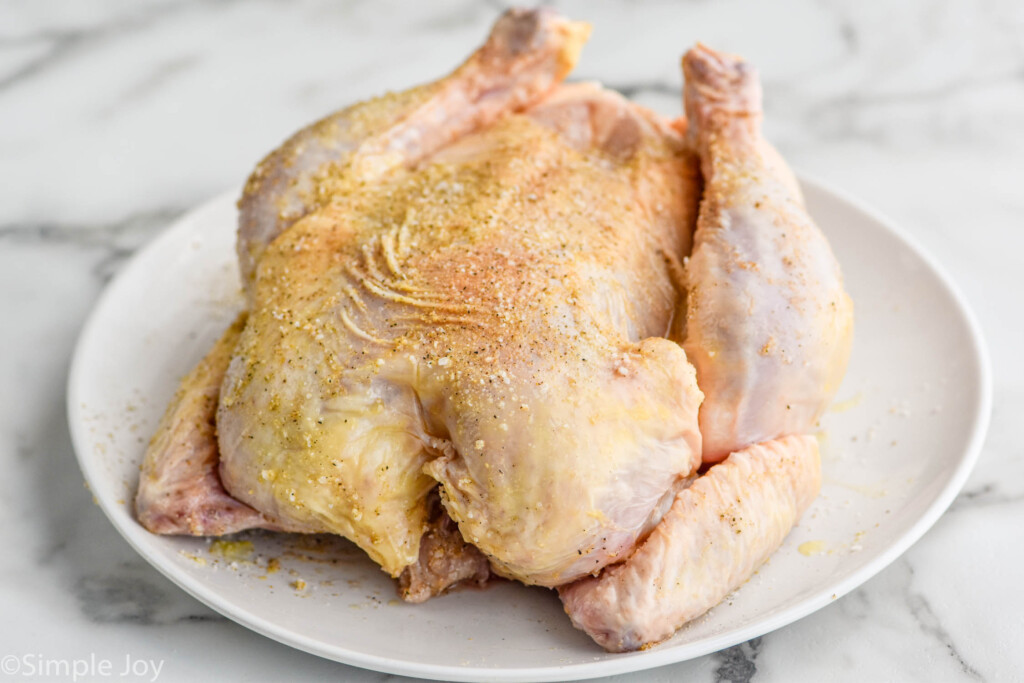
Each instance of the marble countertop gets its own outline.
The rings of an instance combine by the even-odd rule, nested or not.
[[[503,2],[386,3],[309,0],[282,2],[70,0],[0,3],[0,442],[0,516],[7,521],[0,532],[0,657],[106,658],[121,672],[128,660],[138,681],[321,679],[379,681],[396,677],[354,669],[288,648],[227,621],[164,579],[125,543],[90,499],[72,453],[64,405],[71,347],[101,289],[131,254],[193,205],[241,182],[257,159],[297,128],[344,103],[437,77],[479,43]],[[656,110],[679,112],[678,56],[695,39],[744,55],[761,68],[767,95],[767,132],[791,163],[887,214],[941,262],[965,294],[984,329],[993,360],[995,397],[991,428],[977,468],[947,514],[907,553],[859,589],[807,618],[755,640],[693,661],[612,679],[617,681],[1024,680],[1024,592],[1019,579],[1024,560],[1024,457],[1011,427],[1024,407],[1024,326],[1020,312],[1024,267],[1024,9],[1017,0],[871,3],[801,0],[778,2],[577,2],[556,3],[565,14],[593,22],[595,34],[574,76],[598,79]]]

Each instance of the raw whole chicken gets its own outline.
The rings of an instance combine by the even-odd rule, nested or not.
[[[492,574],[557,589],[573,622],[610,650],[636,649],[663,639],[744,581],[778,546],[817,492],[820,478],[815,440],[805,437],[844,373],[852,313],[833,256],[807,215],[786,165],[760,138],[757,77],[742,62],[701,47],[686,55],[688,120],[668,121],[595,84],[564,84],[590,29],[547,10],[510,10],[496,23],[487,42],[454,72],[436,82],[349,107],[299,132],[257,166],[239,202],[238,256],[249,309],[182,383],[146,453],[136,504],[139,521],[156,533],[218,535],[250,528],[343,535],[359,545],[417,603],[466,582],[484,583]],[[744,535],[721,523],[724,506],[743,515]],[[726,539],[712,558],[701,546]],[[699,467],[733,454],[698,477]]]

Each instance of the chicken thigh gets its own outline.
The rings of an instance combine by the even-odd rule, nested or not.
[[[761,137],[761,88],[754,69],[739,59],[699,46],[689,51],[683,60],[688,137],[700,155],[705,186],[693,248],[686,270],[685,350],[697,369],[699,385],[706,395],[699,415],[705,461],[716,462],[735,450],[782,435],[809,432],[839,386],[845,372],[852,339],[852,304],[844,289],[839,268],[828,243],[805,210],[793,176],[780,157]]]

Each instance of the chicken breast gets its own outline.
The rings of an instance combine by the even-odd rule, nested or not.
[[[705,461],[714,462],[745,446],[782,435],[809,432],[837,390],[844,375],[852,341],[853,305],[843,286],[840,270],[828,243],[806,211],[791,171],[761,136],[761,91],[755,70],[741,60],[698,45],[683,59],[688,136],[700,156],[705,185],[693,250],[686,269],[685,350],[697,369],[699,385],[706,395],[699,415]]]
[[[309,211],[262,249],[252,287],[252,311],[226,375],[217,419],[223,483],[241,501],[294,528],[340,534],[352,539],[395,577],[417,561],[428,518],[427,498],[438,483],[441,502],[466,541],[485,553],[496,572],[529,583],[557,586],[623,557],[653,527],[699,462],[700,438],[696,418],[702,396],[681,347],[665,339],[681,288],[679,274],[696,215],[696,166],[680,135],[658,117],[594,86],[551,87],[570,67],[586,29],[544,11],[511,13],[498,22],[488,45],[443,84],[415,90],[448,98],[471,73],[460,108],[491,107],[505,98],[504,116],[416,117],[436,106],[422,103],[403,119],[379,115],[379,102],[349,110],[364,133],[359,148],[297,183],[315,187]],[[247,234],[243,217],[244,252],[258,253],[261,233]],[[490,123],[471,132],[452,122]],[[503,75],[492,85],[481,64]],[[474,104],[473,89],[491,93]],[[261,192],[259,177],[246,194]]]
[[[713,467],[677,496],[669,512],[637,551],[623,563],[608,567],[597,577],[588,577],[558,590],[572,623],[609,651],[620,652],[643,648],[668,638],[684,623],[703,614],[742,584],[778,548],[794,524],[820,491],[820,472],[817,441],[809,436],[791,436],[744,448]]]

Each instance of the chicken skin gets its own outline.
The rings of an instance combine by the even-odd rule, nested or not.
[[[692,254],[688,262],[684,349],[697,369],[699,384],[706,397],[699,414],[705,462],[714,462],[745,446],[782,435],[808,432],[832,398],[844,375],[852,341],[852,304],[843,287],[840,269],[826,240],[807,213],[792,175],[779,155],[761,137],[761,90],[755,69],[739,59],[698,45],[684,56],[685,98],[689,139],[700,155],[705,185]]]

